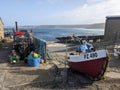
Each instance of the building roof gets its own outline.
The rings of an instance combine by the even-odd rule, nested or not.
[[[0,16],[0,20],[4,26],[4,24],[2,20]]]
[[[120,16],[107,16],[106,19],[120,19]]]

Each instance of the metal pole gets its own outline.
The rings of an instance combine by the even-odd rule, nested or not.
[[[18,31],[18,28],[17,21],[15,21],[16,31]]]
[[[65,62],[65,69],[66,71],[66,67],[67,55],[67,39],[66,41],[66,51]]]
[[[67,61],[67,51],[68,53],[67,46],[67,38],[66,40],[66,50],[65,63],[65,67],[66,77],[65,75],[66,79],[65,83],[66,82],[67,84],[68,80],[68,71],[66,66],[68,65],[66,65]]]

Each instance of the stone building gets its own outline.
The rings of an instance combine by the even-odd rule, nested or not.
[[[1,41],[4,37],[4,31],[2,19],[0,17],[0,39]]]
[[[106,17],[105,31],[104,41],[113,41],[120,40],[120,16],[108,16],[110,17]]]

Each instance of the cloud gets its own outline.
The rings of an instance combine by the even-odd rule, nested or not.
[[[119,15],[120,15],[120,0],[87,0],[87,4],[86,2],[85,4],[74,9],[66,12],[62,12],[64,13],[58,15],[55,19],[61,22],[62,22],[61,19],[62,21],[63,19],[63,23],[68,24],[82,24],[87,23],[85,24],[90,23],[98,23],[105,22],[106,16]],[[91,3],[93,4],[90,4]]]

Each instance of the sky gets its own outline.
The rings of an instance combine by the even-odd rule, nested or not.
[[[5,26],[13,26],[17,20],[18,24],[19,25],[67,25],[82,24],[86,24],[101,23],[105,23],[106,17],[107,16],[120,16],[120,0],[0,0],[0,16]]]

